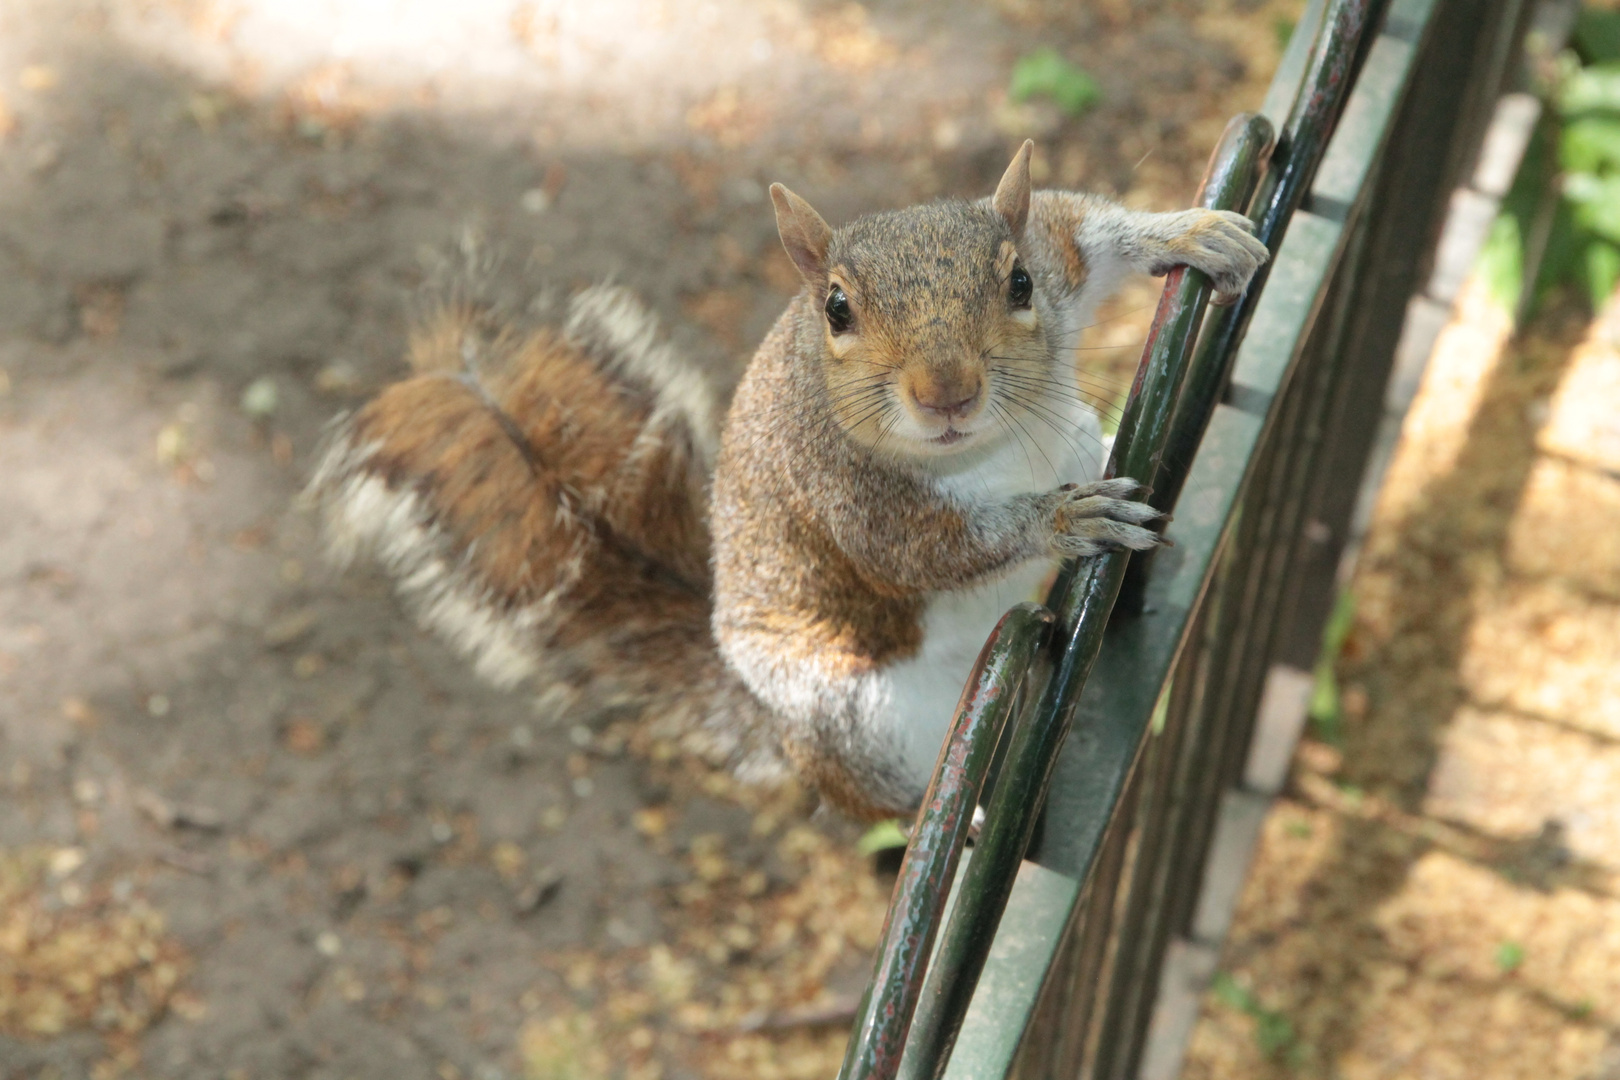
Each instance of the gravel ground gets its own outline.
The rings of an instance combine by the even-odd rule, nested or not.
[[[309,517],[295,505],[323,422],[401,372],[399,349],[425,265],[468,229],[494,239],[513,295],[616,276],[649,298],[680,345],[727,383],[792,289],[763,191],[785,179],[835,221],[864,210],[989,190],[1019,138],[1039,138],[1038,179],[1117,193],[1140,205],[1184,205],[1225,117],[1260,100],[1289,2],[893,2],[863,6],[782,0],[420,4],[393,0],[2,0],[0,31],[0,1077],[532,1078],[831,1076],[882,913],[888,882],[852,850],[850,831],[790,792],[768,802],[684,763],[629,759],[616,728],[558,730],[521,695],[489,692],[445,649],[415,631],[380,579],[323,570]],[[1010,64],[1039,43],[1059,47],[1098,77],[1106,101],[1081,119],[1004,99]],[[1139,340],[1145,287],[1106,330],[1116,344]]]

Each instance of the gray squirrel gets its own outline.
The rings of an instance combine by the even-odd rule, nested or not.
[[[1101,480],[1097,410],[1076,387],[1071,346],[1127,275],[1189,265],[1209,274],[1219,297],[1234,298],[1268,256],[1245,217],[1223,211],[1137,212],[1088,194],[1031,190],[1027,141],[988,200],[950,200],[859,218],[836,230],[780,183],[771,187],[779,232],[803,285],[754,355],[728,408],[697,369],[664,342],[653,319],[626,289],[597,285],[574,296],[560,325],[524,326],[490,307],[452,298],[419,323],[409,341],[412,374],[335,423],[310,485],[334,558],[372,557],[390,571],[422,622],[472,656],[481,672],[503,686],[532,681],[549,715],[633,708],[649,733],[760,781],[790,768],[837,808],[864,821],[912,813],[921,799],[973,659],[1002,612],[1031,595],[1058,559],[1161,543],[1140,485],[1128,478]]]

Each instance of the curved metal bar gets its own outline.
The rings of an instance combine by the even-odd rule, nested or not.
[[[922,1010],[902,1074],[908,1078],[937,1078],[944,1072],[1044,800],[1057,754],[1070,725],[1074,707],[1096,655],[1130,553],[1118,551],[1065,570],[1050,598],[1067,630],[1055,672],[1036,705],[1018,718],[973,859],[970,863],[938,957],[928,975]],[[1180,267],[1169,274],[1109,466],[1109,475],[1129,474],[1151,484],[1171,422],[1191,345],[1211,292],[1206,276]],[[1272,137],[1269,122],[1245,115],[1231,122],[1200,186],[1206,204],[1229,209],[1250,193]]]
[[[1152,482],[1151,504],[1167,513],[1174,508],[1194,456],[1229,375],[1230,359],[1237,347],[1234,340],[1231,353],[1218,353],[1202,346],[1196,350],[1178,400],[1168,436]],[[1229,121],[1200,190],[1197,204],[1212,209],[1242,209],[1248,207],[1269,166],[1277,144],[1273,125],[1264,115],[1243,112]],[[1140,611],[1145,583],[1153,553],[1148,551],[1131,560],[1116,608],[1122,611]],[[1255,303],[1267,269],[1262,267],[1248,290],[1224,312]],[[1274,258],[1278,248],[1267,242]],[[1266,234],[1257,226],[1257,236]],[[1212,331],[1205,329],[1204,341]],[[1280,235],[1273,242],[1280,246]]]
[[[1304,80],[1278,140],[1255,214],[1257,236],[1276,257],[1295,211],[1300,207],[1347,100],[1372,15],[1379,4],[1374,0],[1339,0],[1324,18]],[[1263,265],[1240,300],[1213,317],[1199,343],[1183,401],[1170,432],[1164,459],[1174,466],[1164,472],[1149,501],[1164,511],[1174,506],[1215,407],[1229,382],[1233,363],[1244,338],[1271,268]]]
[[[1033,660],[1049,641],[1054,620],[1052,613],[1040,605],[1024,602],[1007,611],[987,640],[969,677],[907,847],[878,948],[872,978],[861,1002],[840,1075],[841,1080],[888,1080],[896,1075],[941,917],[995,748]]]

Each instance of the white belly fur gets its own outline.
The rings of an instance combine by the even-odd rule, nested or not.
[[[1035,594],[1055,564],[1038,558],[973,589],[937,593],[929,599],[924,618],[924,640],[920,653],[871,676],[883,686],[868,699],[887,715],[870,717],[901,751],[907,777],[920,793],[928,782],[972,665],[991,630],[1010,606],[1025,600],[1042,599]],[[1069,422],[1063,439],[1039,421],[1024,420],[1024,445],[1013,439],[967,469],[940,477],[941,485],[962,501],[978,501],[991,494],[1002,499],[1024,492],[1047,491],[1067,482],[1085,483],[1100,478],[1108,449],[1095,413],[1081,403],[1050,400],[1047,405]]]

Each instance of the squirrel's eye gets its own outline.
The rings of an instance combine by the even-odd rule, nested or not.
[[[1009,279],[1008,301],[1014,310],[1030,308],[1032,298],[1033,286],[1032,280],[1026,270],[1020,265],[1015,265],[1011,272]]]
[[[824,306],[824,311],[833,334],[848,331],[853,324],[853,315],[847,297],[841,287],[834,285],[830,292]]]

